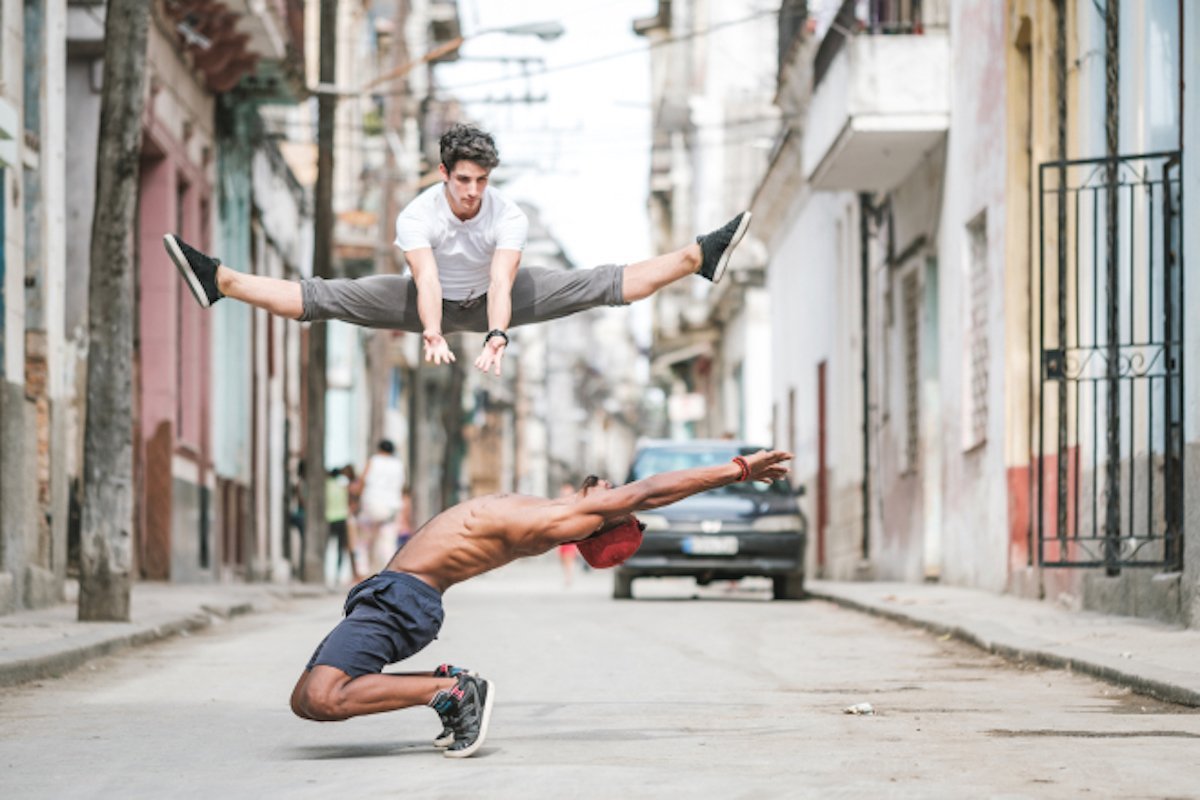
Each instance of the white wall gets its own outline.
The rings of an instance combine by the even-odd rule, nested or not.
[[[1004,158],[1006,113],[1004,17],[989,0],[975,0],[951,4],[952,60],[951,121],[947,152],[945,192],[938,244],[940,271],[942,414],[944,421],[944,498],[943,525],[944,581],[997,591],[1004,590],[1007,578],[1007,487],[1004,459],[1004,327],[1003,286],[1006,162]],[[964,426],[968,349],[966,345],[968,282],[966,225],[984,211],[987,216],[988,266],[988,413],[986,443],[964,452]]]
[[[1184,521],[1186,536],[1184,548],[1185,565],[1184,610],[1191,626],[1200,626],[1200,545],[1200,496],[1197,464],[1200,454],[1200,321],[1195,314],[1185,314],[1183,318],[1184,332],[1184,362],[1188,366],[1184,386],[1185,464],[1185,485],[1190,487]],[[1189,3],[1184,10],[1183,26],[1185,91],[1183,131],[1186,143],[1183,164],[1184,210],[1190,219],[1196,219],[1195,209],[1200,206],[1200,43],[1200,7]],[[1191,224],[1184,227],[1185,287],[1193,309],[1200,294],[1200,225]]]
[[[772,403],[775,414],[775,445],[794,450],[793,484],[806,484],[808,491],[803,501],[810,521],[810,539],[807,558],[810,574],[815,574],[817,560],[815,507],[818,460],[818,364],[826,361],[826,455],[829,484],[829,524],[827,532],[827,576],[848,578],[853,572],[859,554],[862,510],[859,498],[862,476],[860,291],[856,199],[849,193],[803,193],[775,240],[767,244],[771,255],[766,279],[770,304]],[[789,440],[789,400],[794,389],[795,441]]]

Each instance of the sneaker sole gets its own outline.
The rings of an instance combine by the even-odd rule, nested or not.
[[[734,233],[729,244],[725,249],[717,263],[711,280],[714,284],[720,281],[726,269],[732,253],[744,236],[750,222],[752,214],[747,210],[743,215],[742,219]]]
[[[199,283],[190,265],[178,244],[173,234],[166,234],[163,238],[165,248],[177,269],[202,308],[209,308],[211,305],[203,288]]]
[[[479,734],[471,745],[461,750],[455,750],[447,749],[442,752],[444,756],[450,758],[465,758],[474,754],[482,745],[485,740],[494,701],[495,685],[491,680],[482,679],[487,688]]]

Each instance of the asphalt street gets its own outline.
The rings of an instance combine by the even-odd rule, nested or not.
[[[420,708],[323,725],[293,718],[287,705],[289,692],[312,649],[339,617],[340,596],[290,600],[274,611],[234,619],[206,630],[97,660],[62,678],[0,690],[0,796],[16,798],[139,797],[272,798],[359,796],[455,798],[810,797],[1200,797],[1200,712],[1151,700],[1066,671],[1015,665],[953,640],[820,602],[771,602],[765,584],[694,589],[689,581],[638,582],[633,602],[610,600],[608,576],[592,572],[564,589],[554,556],[504,569],[451,590],[446,597],[447,620],[439,640],[404,666],[421,670],[445,661],[474,667],[496,682],[497,702],[487,743],[476,757],[461,762],[443,758],[428,742],[440,729],[433,711]],[[869,702],[875,715],[846,715],[845,707]]]

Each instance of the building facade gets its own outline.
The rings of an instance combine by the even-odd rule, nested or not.
[[[68,253],[62,231],[66,188],[64,173],[66,154],[64,43],[67,18],[66,0],[32,0],[23,4],[5,3],[0,9],[0,353],[0,546],[0,615],[18,608],[43,606],[60,600],[67,566],[67,533],[69,525],[69,476],[73,458],[68,437],[71,368],[67,335],[70,319],[64,301]]]
[[[762,44],[776,39],[776,21],[751,2],[661,1],[653,16],[635,21],[634,30],[651,42],[652,140],[649,206],[654,251],[667,253],[748,208],[778,127],[779,114],[773,103],[775,63],[774,48]],[[680,281],[654,295],[653,372],[666,391],[671,432],[676,437],[729,435],[765,443],[771,436],[769,305],[765,290],[765,251],[753,225],[747,239],[735,254],[724,281],[712,287],[701,281]]]
[[[294,274],[307,260],[304,238],[309,215],[303,193],[274,144],[264,139],[258,110],[266,103],[295,103],[303,90],[303,6],[291,0],[249,4],[233,0],[218,7],[192,2],[159,2],[151,6],[137,239],[138,316],[135,339],[135,568],[137,577],[154,580],[209,581],[234,577],[283,579],[283,440],[276,421],[287,419],[286,372],[299,370],[299,353],[279,326],[234,303],[219,304],[210,311],[199,308],[165,255],[161,238],[167,231],[245,271],[279,275]],[[68,181],[79,189],[68,197],[66,239],[73,248],[66,301],[78,322],[86,319],[88,258],[100,103],[104,5],[80,2],[69,6],[67,121],[72,152]],[[85,391],[75,394],[76,447],[81,449]],[[76,330],[82,353],[86,323]]]
[[[1195,379],[1183,370],[1198,341],[1183,312],[1189,273],[1185,197],[1196,175],[1186,156],[1189,89],[1197,64],[1187,33],[1196,30],[1195,16],[1177,3],[966,2],[808,4],[798,24],[780,23],[778,102],[785,122],[753,204],[767,248],[773,341],[790,343],[772,355],[775,440],[797,453],[796,477],[807,485],[813,532],[810,572],[831,577],[943,581],[1090,608],[1198,624],[1194,520],[1199,499],[1186,489],[1196,433],[1186,413],[1197,404]]]

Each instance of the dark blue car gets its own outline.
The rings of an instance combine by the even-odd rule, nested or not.
[[[752,575],[772,578],[774,599],[800,599],[803,595],[805,545],[807,538],[807,521],[798,505],[797,495],[785,480],[772,483],[737,483],[695,495],[668,506],[637,514],[645,526],[644,541],[637,553],[614,572],[614,598],[631,599],[633,579],[645,577],[692,576],[700,586],[715,580],[733,580]],[[629,482],[672,470],[727,463],[736,455],[754,453],[763,448],[729,440],[651,441],[640,443],[630,471]]]

